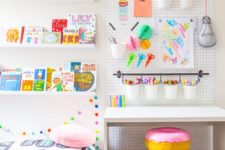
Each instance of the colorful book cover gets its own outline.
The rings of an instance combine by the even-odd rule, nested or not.
[[[0,90],[7,91],[18,91],[20,90],[21,78],[21,72],[2,72],[1,75]]]
[[[97,65],[95,63],[91,63],[75,62],[71,62],[71,71],[74,72],[74,91],[81,92],[94,92],[96,91],[97,73]]]
[[[41,44],[42,42],[44,28],[42,27],[25,27],[23,42],[25,44]]]
[[[52,76],[53,72],[56,72],[58,70],[52,67],[47,67],[47,75],[46,86],[46,90],[49,91],[51,89],[52,85]]]
[[[96,28],[96,15],[92,14],[68,14],[67,21],[68,19],[68,27],[69,29],[73,29],[77,32],[76,35],[78,35],[79,44],[95,44]]]
[[[9,43],[13,44],[11,43],[17,44],[21,43],[21,39],[23,38],[24,32],[24,27],[5,27],[3,28],[2,29],[1,34],[4,34],[0,36],[2,37],[0,38],[3,38],[2,43],[9,44]]]
[[[33,90],[34,80],[34,76],[35,72],[34,74],[34,69],[25,69],[27,70],[23,70],[22,75],[21,86],[21,90],[24,91],[31,91]]]
[[[46,74],[46,69],[35,69],[34,81],[34,85],[33,90],[36,91],[45,91]]]
[[[63,85],[62,72],[60,71],[55,71],[57,72],[53,72],[52,75],[52,84],[51,91],[53,91],[62,92],[63,90]]]
[[[66,29],[67,25],[67,19],[53,19],[52,22],[52,31],[55,32],[60,32],[61,34],[61,41],[62,43],[63,35],[63,31],[65,27]]]
[[[62,72],[62,78],[63,82],[62,83],[63,91],[70,92],[74,91],[74,73],[72,72]]]
[[[45,44],[60,44],[61,42],[61,33],[59,32],[44,32],[43,35],[43,39],[42,43]]]
[[[68,28],[65,28],[63,32],[63,37],[62,44],[79,44],[79,35],[78,30],[74,29],[70,28],[72,29]]]

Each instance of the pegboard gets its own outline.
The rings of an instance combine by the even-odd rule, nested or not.
[[[169,100],[165,99],[163,88],[164,87],[160,86],[159,91],[159,96],[157,100],[147,100],[144,96],[144,94],[139,94],[141,95],[139,99],[127,100],[127,106],[136,105],[203,105],[211,105],[215,104],[215,47],[205,49],[199,46],[197,42],[197,33],[201,31],[202,18],[205,14],[205,9],[204,0],[194,1],[193,7],[188,9],[184,9],[180,8],[179,4],[179,0],[173,0],[172,7],[168,9],[164,9],[158,8],[158,0],[153,0],[153,18],[133,17],[133,0],[129,0],[128,15],[128,22],[123,22],[119,21],[118,6],[118,0],[106,0],[106,18],[107,30],[106,39],[108,39],[111,35],[117,38],[121,43],[126,42],[126,40],[131,33],[130,29],[132,28],[134,24],[138,21],[142,23],[151,25],[156,30],[156,19],[164,17],[186,17],[196,19],[196,31],[194,37],[194,69],[159,69],[159,60],[155,59],[146,70],[143,66],[138,68],[134,65],[128,68],[127,65],[128,58],[128,54],[124,59],[113,59],[111,52],[110,44],[108,40],[106,42],[105,58],[107,75],[106,86],[108,93],[119,94],[125,94],[125,85],[123,85],[121,80],[115,76],[111,75],[119,70],[123,72],[135,73],[168,72],[172,72],[176,73],[183,72],[197,72],[202,69],[204,72],[208,72],[211,74],[208,76],[204,76],[199,84],[196,98],[192,100],[187,100],[183,98],[182,90],[181,86],[180,86],[176,100]],[[160,53],[160,39],[156,31],[151,40],[152,44],[151,49],[146,52],[142,50],[134,53],[144,53],[146,54],[150,52],[154,54],[157,57]],[[208,13],[212,20],[212,25],[214,20],[214,0],[208,0],[208,6],[209,4]],[[115,26],[116,30],[114,32],[108,24],[110,22]],[[108,107],[110,103],[108,96],[107,101]],[[186,79],[186,77],[184,76],[181,78]]]
[[[150,129],[159,127],[161,126],[151,126],[151,125],[147,127],[142,127],[140,126],[139,128],[135,127],[110,127],[109,130],[109,150],[146,150],[144,143],[144,139],[147,132]],[[189,132],[189,133],[191,137],[191,150],[213,150],[213,145],[212,140],[213,142],[213,127],[211,126],[181,126],[177,125],[179,126],[173,126],[184,129]]]

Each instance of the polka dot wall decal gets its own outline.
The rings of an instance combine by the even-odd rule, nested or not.
[[[73,117],[71,117],[70,120],[73,121],[76,119]]]
[[[89,99],[89,102],[92,103],[93,103],[93,99]]]
[[[51,132],[51,129],[49,127],[48,132]]]
[[[25,130],[23,133],[22,131],[22,135],[25,136],[26,134]]]
[[[28,132],[25,130],[17,132],[15,132],[9,128],[5,128],[2,123],[1,125],[0,123],[0,130],[4,132],[11,133],[16,135],[20,134],[19,135],[23,134],[21,135],[26,136],[35,136],[41,134],[45,135],[45,133],[50,133],[52,131],[51,128],[47,128],[42,130],[34,129],[33,131],[29,132]],[[96,126],[95,127],[94,131],[97,132],[99,131],[98,127],[100,123],[97,119],[98,119],[99,113],[95,111],[101,106],[96,102],[98,101],[93,101],[98,99],[98,96],[95,96],[88,99],[87,100],[87,104],[90,104],[92,110],[87,110],[91,112],[91,114],[95,114],[90,116],[89,117],[93,116],[92,117],[93,119],[93,123],[92,125]],[[87,113],[81,111],[84,111],[82,110],[78,110],[76,115],[74,115],[74,114],[69,117],[69,121],[75,121],[75,117],[77,120],[78,115],[82,115],[79,117],[86,117],[88,116],[82,116]],[[67,119],[62,123],[65,125],[69,124],[68,123]],[[97,137],[96,140],[99,140],[99,137]],[[75,122],[78,123],[80,122]]]
[[[98,98],[98,96],[94,96],[94,99],[97,100]]]

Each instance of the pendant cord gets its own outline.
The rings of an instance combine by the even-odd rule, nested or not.
[[[208,0],[205,0],[205,15],[208,16]]]

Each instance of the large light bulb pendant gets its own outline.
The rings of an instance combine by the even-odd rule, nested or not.
[[[198,40],[199,44],[203,47],[211,47],[215,45],[216,43],[216,39],[215,35],[212,30],[211,27],[211,18],[208,16],[204,16],[202,20],[203,24],[202,29],[199,35],[198,36]]]

